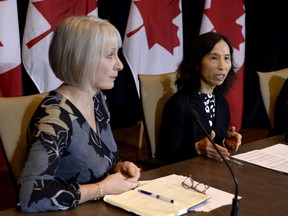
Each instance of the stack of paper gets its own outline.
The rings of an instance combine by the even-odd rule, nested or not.
[[[233,158],[234,158],[254,164],[260,166],[274,170],[286,173],[288,173],[288,145],[282,144],[275,144],[275,145],[259,150],[254,150],[246,153],[240,154],[233,156]]]
[[[197,211],[209,211],[224,205],[231,204],[232,202],[233,195],[211,187],[206,192],[206,194],[196,192],[191,189],[186,189],[182,187],[181,182],[187,177],[173,174],[158,179],[142,182],[136,189],[117,195],[104,196],[104,201],[113,205],[134,213],[138,215],[155,216],[181,215],[186,213],[190,210]],[[150,196],[144,193],[139,192],[138,190],[143,190],[155,194],[160,195],[166,199],[158,199],[153,196]],[[173,200],[173,202],[169,201]]]

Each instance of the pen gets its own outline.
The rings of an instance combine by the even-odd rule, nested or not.
[[[237,160],[233,159],[230,157],[228,161],[229,161],[240,166],[241,167],[245,166],[244,165],[244,164]]]
[[[151,192],[139,189],[138,192],[139,192],[146,195],[151,196],[160,200],[168,202],[172,204],[174,203],[174,200],[160,195],[155,194]]]

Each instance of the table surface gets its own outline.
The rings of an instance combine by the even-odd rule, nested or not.
[[[280,172],[275,171],[244,162],[244,167],[229,163],[237,178],[239,191],[238,195],[242,197],[239,202],[238,216],[245,216],[251,215],[255,216],[267,216],[265,215],[282,216],[288,214],[288,205],[287,201],[288,193],[288,175]],[[224,163],[201,157],[196,158],[143,172],[141,175],[141,180],[148,180],[172,174],[188,176],[189,174],[193,174],[193,178],[197,181],[202,182],[215,188],[234,194],[235,190],[235,185],[231,174]],[[85,203],[78,206],[74,209],[58,212],[52,212],[33,214],[33,215],[54,216],[52,215],[62,216],[66,215],[73,216],[107,215],[111,216],[126,215],[133,215],[133,214],[108,204],[103,201],[99,200],[98,201]],[[246,144],[240,147],[237,154],[246,152],[252,150],[259,149],[279,143],[284,143],[284,136],[275,136]],[[208,213],[198,212],[190,212],[186,215],[194,215],[199,216],[203,215],[224,216],[230,215],[231,209],[231,205],[227,205],[216,209]],[[18,212],[13,208],[0,212],[0,216],[14,216],[31,215]]]

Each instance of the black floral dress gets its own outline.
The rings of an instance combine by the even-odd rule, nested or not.
[[[112,132],[110,124],[110,120],[105,95],[99,90],[93,98],[97,127],[97,133],[94,132],[80,112],[70,101],[54,91],[51,91],[49,95],[42,101],[31,120],[29,129],[31,140],[28,144],[30,146],[27,159],[19,183],[18,197],[19,201],[17,205],[21,211],[28,212],[35,212],[64,210],[75,207],[79,202],[81,194],[80,195],[79,184],[83,184],[96,182],[106,177],[120,159],[118,155],[117,148]]]

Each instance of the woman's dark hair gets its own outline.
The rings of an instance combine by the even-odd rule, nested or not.
[[[204,56],[211,52],[214,47],[219,41],[224,40],[228,44],[231,56],[231,61],[232,67],[228,73],[226,78],[222,85],[216,86],[214,90],[215,90],[220,94],[224,95],[228,92],[232,85],[236,77],[233,54],[233,48],[229,40],[223,35],[219,33],[213,32],[209,32],[204,34],[203,34],[198,37],[192,41],[191,47],[188,54],[184,56],[184,57],[177,70],[177,78],[175,82],[178,90],[183,89],[184,91],[188,91],[193,93],[198,92],[201,86],[200,79],[201,74],[200,67],[201,62]]]

